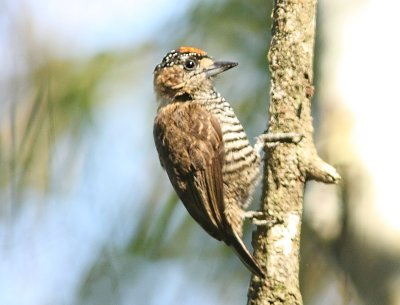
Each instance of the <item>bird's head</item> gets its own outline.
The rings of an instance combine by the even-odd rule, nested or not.
[[[214,61],[205,51],[191,47],[180,47],[179,49],[173,50],[165,55],[161,63],[156,66],[154,72],[154,87],[158,99],[161,104],[167,104],[177,98],[182,97],[185,99],[192,99],[213,89],[213,85],[212,81],[214,76],[231,68],[237,66],[237,63],[224,61]]]

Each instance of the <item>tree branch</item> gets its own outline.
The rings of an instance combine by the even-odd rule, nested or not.
[[[299,305],[303,304],[299,288],[299,256],[301,223],[304,187],[307,180],[312,179],[327,183],[337,183],[341,178],[334,168],[323,161],[318,157],[312,137],[313,130],[310,103],[313,93],[313,71],[312,67],[315,29],[316,0],[275,0],[273,15],[272,40],[268,56],[271,75],[270,119],[268,129],[269,133],[295,132],[304,136],[299,143],[281,143],[272,147],[266,147],[263,187],[262,210],[272,224],[267,227],[259,226],[253,236],[253,245],[256,257],[268,274],[264,282],[253,275],[249,288],[248,304],[254,305],[267,304],[282,304]]]

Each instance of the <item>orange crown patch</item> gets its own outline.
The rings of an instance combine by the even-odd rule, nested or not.
[[[195,53],[201,56],[207,56],[207,53],[204,51],[200,49],[193,47],[192,47],[183,46],[179,48],[179,52],[182,53]]]

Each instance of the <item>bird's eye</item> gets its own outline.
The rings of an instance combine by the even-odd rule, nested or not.
[[[187,59],[184,63],[184,68],[189,71],[195,69],[197,65],[196,61],[192,59]]]

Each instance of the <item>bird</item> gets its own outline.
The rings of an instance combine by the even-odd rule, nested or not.
[[[156,95],[158,106],[153,128],[153,135],[161,165],[165,170],[174,189],[190,215],[209,235],[233,248],[240,259],[253,274],[261,278],[265,278],[265,272],[242,240],[244,219],[248,217],[252,218],[262,212],[246,211],[251,200],[252,194],[260,178],[260,152],[250,144],[244,129],[231,106],[214,87],[214,80],[217,75],[238,65],[238,63],[229,61],[216,61],[203,50],[193,47],[184,46],[168,52],[154,70],[154,90]]]

